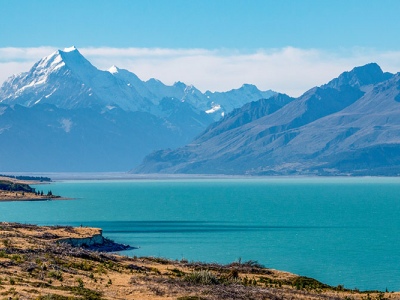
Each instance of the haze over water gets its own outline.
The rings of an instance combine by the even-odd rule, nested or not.
[[[45,191],[51,189],[53,193],[77,199],[68,201],[24,202],[0,202],[0,220],[27,223],[97,226],[104,229],[104,236],[140,248],[122,253],[133,256],[158,256],[174,259],[227,263],[238,260],[255,260],[267,267],[283,270],[314,278],[330,285],[344,284],[348,288],[388,290],[400,290],[400,243],[399,239],[400,221],[400,178],[262,178],[258,179],[119,180],[69,181],[37,186]]]

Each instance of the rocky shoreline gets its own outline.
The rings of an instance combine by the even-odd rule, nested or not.
[[[103,237],[101,228],[97,232],[90,236],[77,237],[73,237],[63,238],[57,239],[57,243],[65,243],[70,245],[74,247],[81,247],[92,251],[103,252],[117,252],[125,250],[131,250],[136,249],[129,245],[117,243],[112,240]]]
[[[89,246],[84,246],[83,248],[93,251],[104,252],[117,252],[127,250],[131,250],[138,249],[129,245],[117,243],[109,239],[105,238],[102,244],[96,244]]]

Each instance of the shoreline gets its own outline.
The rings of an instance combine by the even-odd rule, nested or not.
[[[53,201],[72,200],[76,200],[75,198],[59,197],[47,198],[49,197],[43,198],[1,198],[0,196],[0,202],[27,202],[46,201]]]
[[[53,195],[51,191],[48,191],[47,194],[43,194],[43,189],[40,193],[36,189],[31,187],[30,185],[35,184],[48,184],[51,182],[47,182],[28,180],[22,180],[8,177],[0,176],[0,202],[15,201],[38,201],[61,200],[66,200],[69,198],[62,197],[57,195]]]
[[[89,299],[198,299],[205,300],[228,299],[349,299],[357,300],[368,299],[400,299],[400,292],[366,291],[347,289],[342,286],[333,287],[311,278],[269,268],[259,265],[256,261],[236,262],[225,265],[220,264],[171,260],[155,257],[130,257],[109,253],[126,249],[127,245],[118,244],[103,237],[101,228],[61,226],[43,226],[15,223],[0,223],[0,278],[5,278],[0,283],[0,290],[4,296],[10,295],[26,299],[77,299],[83,297]]]
[[[333,176],[299,175],[287,175],[265,176],[240,175],[212,174],[157,174],[159,173],[151,174],[136,174],[125,172],[2,172],[6,175],[22,175],[41,176],[52,177],[52,182],[37,182],[29,181],[29,184],[50,184],[53,182],[65,181],[108,180],[112,181],[115,180],[182,180],[189,179],[187,180],[204,179],[235,179],[264,180],[295,179],[362,179],[400,179],[400,177],[396,176],[351,176],[341,175]]]

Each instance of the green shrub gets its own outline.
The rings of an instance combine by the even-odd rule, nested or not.
[[[21,255],[15,254],[11,256],[11,259],[17,263],[20,263],[24,262],[24,257]]]
[[[71,300],[72,298],[73,297],[69,297],[55,294],[47,294],[49,295],[41,296],[38,297],[34,300]]]
[[[179,277],[183,277],[185,274],[184,272],[176,268],[175,268],[171,270],[170,270],[175,276]]]
[[[219,283],[219,279],[211,272],[206,270],[202,270],[200,271],[196,271],[189,274],[185,275],[184,280],[190,283],[195,284],[208,285],[217,284]]]
[[[82,279],[81,278],[77,278],[76,280],[78,284],[79,289],[80,288],[84,288],[84,284]]]
[[[55,280],[63,281],[63,277],[61,272],[59,271],[50,271],[48,274],[49,277],[52,278],[57,279]]]
[[[298,276],[292,281],[292,285],[296,287],[298,289],[309,289],[309,290],[313,289],[317,289],[330,288],[330,286],[322,283],[312,278],[307,277],[303,276]]]
[[[3,240],[2,242],[5,247],[8,248],[12,245],[11,244],[10,240]]]

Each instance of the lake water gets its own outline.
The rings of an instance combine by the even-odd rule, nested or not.
[[[94,226],[103,228],[105,237],[140,248],[122,253],[127,255],[146,256],[158,256],[166,258],[225,263],[241,260],[254,260],[270,268],[279,269],[314,278],[330,285],[344,284],[348,288],[388,290],[400,290],[400,178],[262,178],[258,179],[216,179],[126,180],[68,181],[36,186],[46,192],[51,189],[53,193],[77,199],[64,201],[26,202],[0,202],[0,220],[26,223]]]

